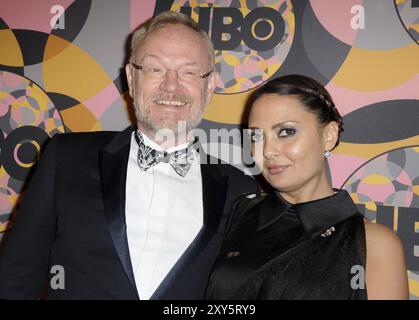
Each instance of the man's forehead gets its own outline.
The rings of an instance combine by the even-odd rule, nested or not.
[[[157,54],[149,53],[150,54],[146,54],[141,57],[141,60],[145,62],[155,62],[157,63],[164,62],[165,58],[158,55]],[[182,63],[181,64],[185,66],[199,66],[199,63],[196,61],[191,60],[187,57],[184,57],[180,56],[178,60],[180,60],[181,63],[182,61],[182,60],[186,60]]]
[[[208,50],[207,45],[202,37],[194,30],[182,25],[168,25],[166,26],[162,26],[151,33],[137,46],[137,58],[142,59],[148,56],[155,57],[162,59],[171,57],[175,58],[176,57],[182,60],[188,60],[194,62],[203,62],[203,55],[207,55]]]
[[[179,24],[169,24],[160,27],[150,33],[144,40],[145,43],[155,40],[163,39],[167,40],[174,39],[185,42],[199,42],[204,46],[204,41],[198,32],[186,26]]]

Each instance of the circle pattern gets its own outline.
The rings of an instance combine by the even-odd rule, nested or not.
[[[10,228],[12,214],[16,207],[19,195],[24,191],[23,186],[31,173],[40,155],[41,149],[50,136],[64,132],[64,126],[57,110],[44,91],[33,82],[19,75],[4,71],[0,71],[0,156],[0,233]]]
[[[190,0],[188,1],[174,1],[170,10],[179,11],[186,7],[192,8],[191,17],[196,21],[202,21],[201,15],[203,15],[204,9],[211,9],[212,19],[212,27],[209,33],[214,43],[216,68],[220,75],[220,79],[217,85],[216,93],[229,94],[244,92],[256,87],[273,76],[279,69],[286,58],[293,42],[295,26],[293,8],[290,0],[269,1],[235,2],[223,0],[214,1]],[[222,20],[214,19],[221,13],[225,14]],[[221,33],[222,39],[217,38]]]

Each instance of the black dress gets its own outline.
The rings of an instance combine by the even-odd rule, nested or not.
[[[207,290],[206,299],[352,299],[368,299],[364,281],[366,254],[365,232],[363,217],[358,211],[349,194],[344,190],[336,190],[334,195],[318,200],[293,205],[284,200],[275,192],[265,195],[241,197],[233,210],[220,255],[214,267]]]

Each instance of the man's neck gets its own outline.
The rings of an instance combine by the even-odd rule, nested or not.
[[[148,131],[143,129],[139,127],[139,130],[142,134],[147,136],[147,138],[151,140],[165,150],[181,145],[185,144],[189,142],[193,139],[193,134],[192,130],[186,134],[180,134],[169,129],[161,130],[157,133]]]

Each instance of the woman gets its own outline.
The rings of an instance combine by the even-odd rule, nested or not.
[[[299,75],[290,75],[270,81],[252,93],[248,104],[250,108],[249,121],[253,155],[265,178],[272,188],[268,194],[244,196],[237,201],[232,213],[221,253],[214,268],[207,291],[207,299],[408,299],[408,289],[403,250],[400,240],[392,231],[383,225],[370,223],[360,214],[346,191],[333,189],[327,176],[326,162],[339,142],[339,137],[342,130],[342,119],[326,89],[313,79]]]

